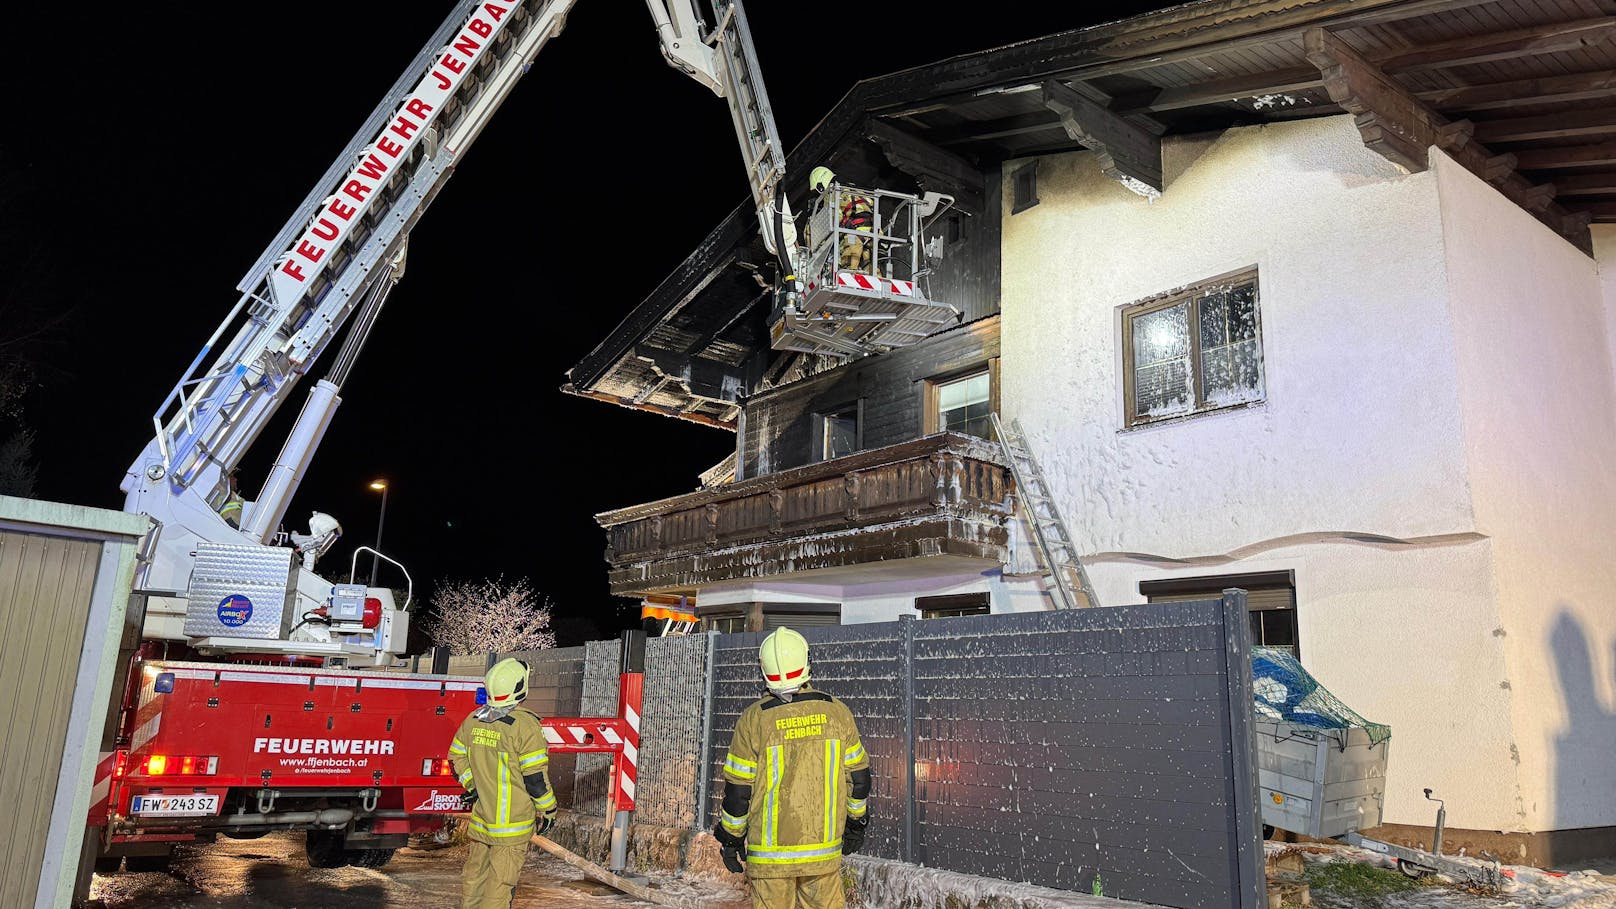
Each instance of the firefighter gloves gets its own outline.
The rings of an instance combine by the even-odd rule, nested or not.
[[[738,836],[731,833],[720,823],[714,827],[713,834],[721,847],[721,854],[725,867],[735,873],[743,873],[746,854],[746,842],[744,836]]]
[[[542,835],[546,835],[556,826],[557,820],[557,816],[556,812],[552,811],[542,815],[538,822],[537,834]]]
[[[869,819],[867,815],[863,817],[848,817],[844,829],[841,850],[842,854],[847,855],[856,853],[862,846],[864,841]]]

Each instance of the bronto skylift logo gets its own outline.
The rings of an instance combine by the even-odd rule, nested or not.
[[[217,616],[220,623],[226,627],[237,628],[245,625],[250,621],[253,611],[253,606],[250,600],[242,595],[230,595],[221,600],[217,607]]]

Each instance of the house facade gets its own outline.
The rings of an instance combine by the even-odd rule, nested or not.
[[[1102,605],[1201,597],[1234,586],[1249,590],[1254,641],[1292,649],[1319,679],[1359,713],[1394,729],[1385,818],[1390,825],[1428,826],[1427,786],[1448,802],[1450,828],[1509,834],[1492,848],[1560,860],[1616,847],[1616,442],[1616,227],[1582,164],[1596,150],[1576,143],[1590,97],[1522,81],[1589,51],[1563,10],[1507,5],[1521,20],[1471,21],[1470,4],[1249,5],[1242,18],[1203,3],[860,84],[792,157],[794,169],[828,161],[849,183],[947,191],[960,204],[928,227],[931,298],[955,303],[961,322],[912,345],[836,359],[778,352],[744,308],[757,292],[744,263],[757,260],[740,210],[572,374],[571,391],[733,430],[737,454],[706,488],[602,513],[614,593],[692,596],[708,626],[723,629],[1052,608],[1006,453],[997,443],[988,414],[1020,423]],[[1384,47],[1389,27],[1415,44]]]

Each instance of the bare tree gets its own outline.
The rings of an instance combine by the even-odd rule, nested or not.
[[[534,592],[525,578],[508,584],[502,577],[494,580],[451,582],[440,587],[431,598],[436,617],[428,625],[428,631],[436,645],[448,647],[456,655],[547,649],[555,646],[555,636],[550,630],[552,603]]]

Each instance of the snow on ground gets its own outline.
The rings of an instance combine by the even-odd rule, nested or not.
[[[1404,891],[1369,897],[1357,897],[1315,887],[1312,892],[1313,903],[1325,909],[1616,909],[1616,878],[1602,873],[1616,870],[1616,861],[1582,863],[1593,867],[1552,874],[1529,866],[1504,866],[1505,884],[1497,894],[1473,893],[1442,881]],[[1272,854],[1290,848],[1299,848],[1308,863],[1358,862],[1395,872],[1395,862],[1390,858],[1365,850],[1343,845],[1310,843],[1299,847],[1290,847],[1282,843],[1265,843],[1268,853]]]

